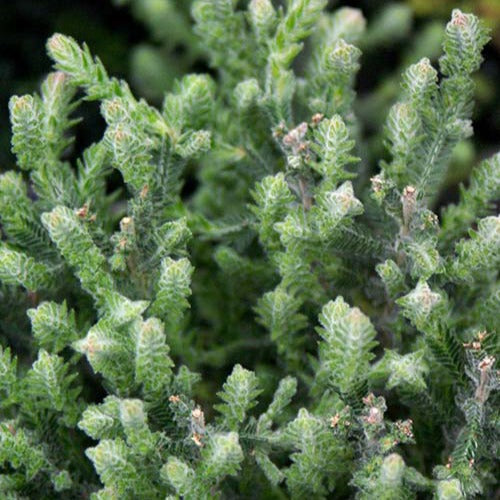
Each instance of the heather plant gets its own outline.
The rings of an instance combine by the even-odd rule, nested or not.
[[[437,67],[424,57],[403,71],[398,98],[388,112],[383,134],[386,153],[372,166],[356,111],[355,79],[368,38],[362,13],[349,7],[327,12],[325,0],[290,0],[279,6],[268,0],[198,0],[182,2],[134,0],[133,6],[163,39],[167,34],[152,7],[179,23],[173,37],[189,45],[188,58],[204,53],[213,73],[181,75],[166,91],[159,109],[136,97],[126,82],[111,76],[89,47],[59,33],[47,40],[47,51],[55,66],[38,93],[11,98],[12,147],[19,169],[0,176],[1,375],[0,488],[3,498],[183,499],[266,498],[455,499],[494,496],[498,471],[498,317],[500,310],[500,218],[494,211],[500,192],[500,153],[485,159],[474,169],[457,202],[440,208],[438,200],[455,148],[472,136],[474,79],[488,35],[478,17],[455,10],[447,26]],[[73,163],[67,157],[80,104],[97,100],[106,126],[103,136]]]

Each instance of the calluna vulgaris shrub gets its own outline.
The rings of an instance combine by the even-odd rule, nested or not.
[[[455,9],[448,24],[437,68],[425,57],[403,72],[399,99],[389,111],[384,132],[387,155],[373,176],[363,157],[363,139],[352,104],[365,20],[357,9],[324,10],[327,0],[290,0],[280,9],[269,0],[195,0],[190,8],[195,30],[188,38],[207,54],[214,74],[188,74],[177,81],[158,109],[135,97],[126,82],[111,77],[88,47],[58,33],[48,40],[47,48],[57,70],[44,80],[40,94],[11,97],[12,145],[19,169],[0,176],[1,229],[0,263],[2,348],[0,352],[1,422],[0,426],[1,498],[187,499],[282,498],[446,499],[495,497],[498,452],[498,320],[500,309],[500,219],[492,204],[500,195],[500,154],[485,160],[475,168],[457,203],[433,213],[454,147],[472,134],[474,80],[488,36],[479,19]],[[74,166],[65,159],[81,98],[98,102],[107,127],[101,140],[89,146]]]

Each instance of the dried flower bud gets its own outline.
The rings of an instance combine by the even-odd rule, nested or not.
[[[412,186],[408,186],[404,188],[403,193],[401,199],[403,210],[403,218],[405,227],[408,228],[416,208],[417,194],[416,189]]]

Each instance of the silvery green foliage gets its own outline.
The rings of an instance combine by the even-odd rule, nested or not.
[[[251,1],[221,0],[124,0],[162,46],[135,53],[133,63],[155,78],[152,66],[175,60],[174,45],[185,44],[185,58],[147,95],[164,98],[160,109],[135,96],[127,82],[110,76],[89,47],[58,33],[46,45],[56,69],[43,83],[41,93],[11,98],[12,146],[20,171],[0,175],[2,342],[0,349],[0,490],[2,498],[184,499],[233,498],[457,498],[493,497],[495,489],[495,458],[498,454],[498,318],[500,311],[500,224],[494,208],[500,192],[499,154],[485,160],[474,170],[457,203],[444,208],[440,219],[433,210],[455,146],[472,135],[474,78],[488,34],[478,18],[455,9],[446,28],[438,66],[423,54],[404,71],[398,99],[387,111],[383,139],[388,153],[372,176],[353,90],[363,51],[368,53],[398,37],[410,23],[409,9],[398,4],[385,9],[370,26],[357,9],[326,10],[326,0]],[[98,102],[107,127],[101,140],[87,148],[73,166],[65,157],[81,96]],[[183,73],[194,59],[203,57],[216,76]],[[110,192],[108,178],[115,169],[125,188]],[[195,181],[189,197],[182,188],[185,177]]]

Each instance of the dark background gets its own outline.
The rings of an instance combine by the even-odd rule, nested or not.
[[[108,0],[0,0],[0,171],[13,167],[14,159],[10,152],[10,130],[7,105],[9,97],[14,94],[32,93],[37,90],[42,79],[51,68],[51,64],[45,52],[45,40],[56,31],[70,35],[80,41],[86,41],[94,54],[99,55],[110,74],[130,79],[130,50],[139,43],[150,41],[148,30],[133,17],[128,6],[118,7]],[[497,28],[493,33],[496,41],[489,44],[485,52],[485,62],[478,77],[478,102],[475,113],[474,161],[500,149],[500,93],[498,89],[500,78],[500,8],[499,0],[476,0],[467,2],[483,17],[489,17],[490,25]],[[378,85],[400,65],[405,40],[364,54],[357,86],[361,98]],[[453,7],[463,6],[460,0],[407,0],[415,9],[412,33],[431,18],[436,18],[445,23]],[[103,123],[98,113],[97,105],[87,103],[78,112],[84,119],[77,128],[75,154],[102,135]],[[361,8],[369,23],[388,2],[384,0],[346,1],[331,2],[333,7],[348,5]],[[197,61],[196,71],[208,71],[203,61]]]

